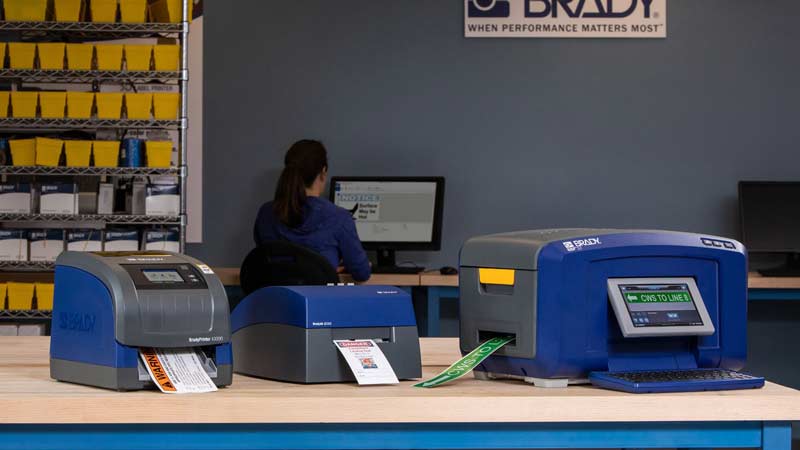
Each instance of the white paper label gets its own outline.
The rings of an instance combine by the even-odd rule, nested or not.
[[[391,384],[395,384],[399,383],[395,373],[389,362],[379,347],[374,341],[367,339],[359,340],[333,340],[334,343],[344,357],[359,385]]]
[[[163,349],[141,348],[140,356],[151,378],[162,392],[175,394],[192,393],[202,393],[215,391],[219,390],[206,372],[200,356],[195,349],[187,348]]]

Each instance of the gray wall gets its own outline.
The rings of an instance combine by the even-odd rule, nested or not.
[[[189,252],[215,266],[237,266],[252,244],[251,229],[258,206],[271,197],[285,150],[296,138],[321,138],[330,150],[332,175],[443,175],[447,177],[443,248],[440,253],[399,255],[429,266],[456,265],[460,244],[471,235],[520,229],[574,226],[647,227],[736,235],[736,182],[740,179],[796,179],[800,174],[800,84],[798,55],[800,3],[795,0],[669,0],[668,40],[628,40],[464,39],[462,0],[293,0],[289,1],[239,0],[233,2],[212,0],[205,3],[205,102],[204,244],[190,246]]]

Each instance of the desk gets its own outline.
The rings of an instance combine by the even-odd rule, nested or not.
[[[402,287],[415,287],[419,286],[419,275],[415,274],[373,274],[370,279],[362,284],[373,285],[388,285]],[[213,268],[214,271],[225,286],[240,286],[240,268]],[[354,283],[354,281],[348,274],[344,274],[339,277],[343,283]]]
[[[444,449],[607,448],[721,448],[758,447],[768,450],[790,450],[792,421],[800,420],[800,392],[771,383],[761,390],[647,395],[626,394],[587,387],[543,389],[512,381],[479,381],[469,377],[436,389],[414,389],[408,381],[395,386],[359,387],[353,384],[295,385],[235,375],[232,386],[215,393],[196,395],[167,395],[152,391],[122,393],[52,381],[48,376],[48,337],[0,338],[0,449],[74,450],[227,449]],[[459,356],[457,339],[422,339],[423,375],[432,376]]]

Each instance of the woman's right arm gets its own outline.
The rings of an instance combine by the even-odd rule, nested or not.
[[[370,264],[366,253],[358,236],[354,222],[349,214],[343,221],[338,234],[337,239],[345,268],[351,275],[355,281],[361,282],[366,281],[370,278],[371,272]]]

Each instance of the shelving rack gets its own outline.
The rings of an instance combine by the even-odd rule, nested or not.
[[[85,130],[111,129],[116,130],[134,130],[157,129],[178,131],[179,166],[170,168],[6,166],[0,166],[0,176],[63,176],[82,177],[105,176],[128,177],[170,175],[178,178],[180,187],[180,215],[175,217],[132,215],[88,215],[0,214],[0,223],[39,223],[52,227],[91,223],[101,227],[108,225],[131,225],[148,224],[180,227],[180,250],[184,252],[186,237],[187,144],[188,68],[189,0],[182,0],[182,21],[178,23],[142,23],[44,22],[16,22],[0,21],[0,32],[18,32],[22,39],[33,41],[45,37],[49,40],[59,36],[72,39],[96,40],[138,37],[176,37],[181,45],[180,70],[173,72],[34,70],[0,69],[0,81],[23,83],[63,83],[96,84],[102,83],[133,84],[160,82],[178,85],[181,96],[180,104],[181,118],[173,121],[153,120],[42,119],[0,118],[0,132],[7,133],[11,132]],[[55,264],[48,262],[0,261],[0,272],[52,272]],[[51,311],[0,311],[0,320],[41,320],[50,318]]]

